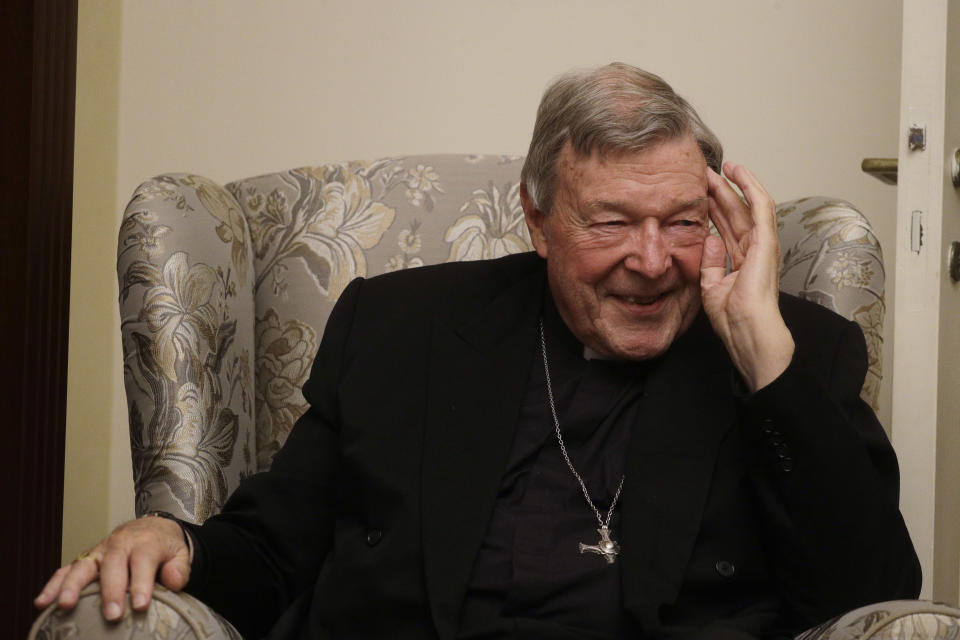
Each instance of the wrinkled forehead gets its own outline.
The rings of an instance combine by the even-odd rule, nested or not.
[[[676,204],[705,199],[707,194],[706,161],[693,136],[669,140],[639,151],[629,150],[602,153],[596,149],[588,154],[577,153],[570,144],[565,145],[557,159],[557,195],[576,201],[622,191],[628,198],[631,194],[670,200]]]

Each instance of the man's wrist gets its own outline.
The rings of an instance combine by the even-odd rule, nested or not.
[[[750,327],[741,325],[731,338],[727,348],[734,363],[750,392],[755,392],[771,383],[786,370],[793,358],[795,347],[794,338],[778,312],[775,317],[767,320],[756,319],[749,321]]]
[[[155,517],[167,519],[173,521],[179,526],[189,553],[189,561],[192,566],[194,556],[194,541],[188,529],[179,518],[169,512],[158,510],[146,512],[142,517]]]

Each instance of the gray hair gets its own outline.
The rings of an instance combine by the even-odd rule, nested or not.
[[[691,105],[658,76],[627,64],[615,62],[605,66],[569,72],[555,80],[545,91],[539,106],[530,147],[520,176],[535,206],[544,213],[550,213],[554,198],[557,161],[567,140],[571,143],[574,153],[579,156],[588,156],[595,150],[599,153],[640,152],[658,143],[690,135],[694,136],[709,167],[719,172],[723,155],[722,146],[718,139],[702,121]]]

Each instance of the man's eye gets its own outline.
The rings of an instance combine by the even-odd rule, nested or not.
[[[699,226],[699,222],[695,220],[680,219],[682,220],[677,220],[675,224],[684,227],[690,227]]]

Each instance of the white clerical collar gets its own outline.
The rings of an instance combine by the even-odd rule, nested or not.
[[[583,355],[586,360],[592,360],[594,359],[599,360],[616,362],[621,360],[617,358],[613,358],[599,353],[584,344],[583,351]]]

